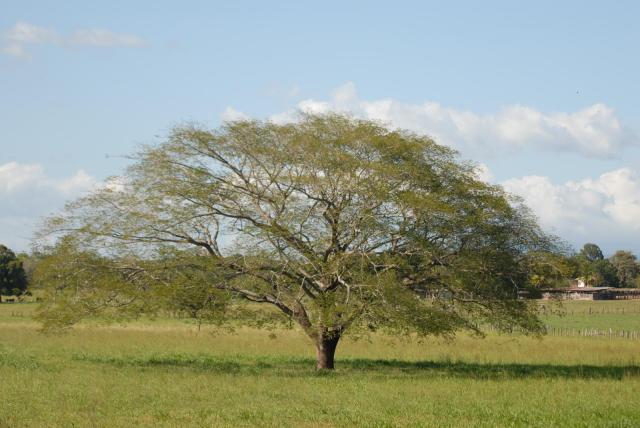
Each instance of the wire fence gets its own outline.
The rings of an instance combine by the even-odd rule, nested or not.
[[[546,332],[547,336],[562,337],[578,337],[599,338],[618,339],[616,338],[635,340],[640,340],[640,331],[634,330],[619,330],[611,328],[606,329],[586,328],[570,328],[545,325]],[[500,334],[518,335],[523,333],[522,329],[514,328],[508,332],[500,331]],[[479,328],[486,332],[497,332],[498,330],[494,327],[489,325]]]
[[[610,328],[606,329],[586,328],[576,328],[558,327],[549,325],[545,325],[547,335],[557,337],[581,337],[598,338],[619,339],[640,340],[640,331],[634,330],[619,330]],[[11,310],[8,316],[21,318],[26,317],[31,317],[32,313],[28,313],[18,310]],[[498,331],[492,326],[488,325],[480,328],[481,330],[492,332]],[[612,311],[598,312],[596,313],[636,313],[637,311],[630,311],[627,307],[627,310],[622,312]],[[518,329],[513,329],[509,334],[519,334]],[[586,311],[585,314],[595,314],[596,312]]]
[[[636,314],[640,314],[640,305],[633,307],[591,307],[577,310],[573,309],[556,309],[544,307],[540,307],[540,314],[544,316],[550,316],[587,315],[612,315],[616,314],[621,315]]]
[[[610,338],[608,339],[619,338],[635,340],[640,339],[640,332],[633,330],[626,330],[602,329],[584,328],[582,329],[566,328],[550,326],[546,326],[547,335],[551,336],[572,337],[589,337]]]

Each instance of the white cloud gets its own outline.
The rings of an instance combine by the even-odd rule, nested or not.
[[[57,192],[66,195],[75,194],[82,191],[90,189],[96,185],[96,180],[83,170],[77,171],[73,176],[61,179],[54,179],[47,177],[42,166],[38,164],[22,164],[15,162],[10,162],[0,166],[0,195],[4,195],[27,192],[37,189]]]
[[[576,246],[580,246],[586,242],[600,242],[610,252],[616,249],[637,248],[640,237],[640,173],[629,168],[622,168],[602,174],[598,177],[556,184],[547,177],[537,176],[527,176],[508,180],[502,183],[506,190],[523,197],[526,203],[538,216],[542,226],[553,231],[560,236],[567,239]]]
[[[9,193],[21,188],[25,187],[32,183],[42,180],[44,177],[42,167],[36,164],[32,165],[22,165],[15,162],[11,162],[0,166],[0,192],[5,193]]]
[[[10,42],[18,44],[39,43],[55,43],[59,41],[59,36],[54,30],[42,27],[40,27],[24,22],[18,21],[13,27],[6,31],[5,35],[5,39]]]
[[[220,116],[223,121],[229,121],[244,120],[249,118],[249,116],[242,112],[238,111],[231,107],[227,107]]]
[[[98,29],[85,29],[74,32],[68,39],[68,43],[76,45],[103,47],[115,47],[119,46],[124,47],[134,47],[134,48],[146,46],[146,42],[140,37],[130,34],[118,34],[108,30]]]
[[[60,178],[53,178],[47,175],[43,167],[38,164],[22,164],[15,161],[0,165],[0,243],[4,244],[17,250],[26,250],[35,228],[41,218],[62,207],[66,201],[98,186],[97,180],[81,169],[71,176]]]
[[[96,182],[95,178],[86,173],[84,170],[79,170],[71,177],[59,180],[53,182],[53,187],[60,192],[66,195],[75,194],[81,191],[89,190],[95,186]]]
[[[25,22],[19,21],[12,27],[0,34],[0,52],[18,58],[30,58],[25,46],[32,45],[81,46],[86,46],[102,48],[117,47],[139,48],[147,45],[145,40],[133,34],[122,34],[113,32],[109,30],[92,28],[86,29],[79,29],[67,36],[60,34],[53,29],[38,26]]]
[[[113,192],[123,192],[127,187],[127,182],[123,177],[119,176],[115,176],[107,178],[104,183],[104,188],[105,188]]]
[[[295,120],[297,112],[324,113],[329,111],[348,112],[360,117],[382,121],[396,127],[403,128],[432,136],[437,142],[457,148],[467,155],[485,154],[491,152],[514,151],[532,147],[555,151],[576,152],[586,156],[605,158],[617,155],[624,147],[640,144],[640,138],[631,131],[622,126],[613,109],[601,103],[595,104],[574,112],[542,112],[529,107],[518,105],[506,106],[496,113],[482,114],[448,107],[429,101],[418,104],[404,103],[393,99],[361,100],[353,83],[346,83],[333,91],[329,100],[306,99],[298,103],[296,108],[270,116],[271,120],[280,123]]]
[[[486,164],[482,163],[481,163],[476,166],[475,170],[476,176],[479,180],[481,180],[485,182],[491,182],[494,180],[494,176]]]

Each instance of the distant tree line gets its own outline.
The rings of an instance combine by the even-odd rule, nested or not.
[[[576,285],[578,281],[582,281],[586,286],[595,287],[640,288],[640,263],[637,257],[633,252],[625,250],[618,250],[611,256],[606,258],[599,246],[593,243],[586,243],[579,252],[533,253],[529,255],[529,280],[527,285],[533,289],[567,287]],[[20,296],[29,293],[28,289],[32,288],[34,273],[44,254],[16,253],[4,245],[0,245],[0,303],[3,296]]]
[[[595,287],[640,288],[640,263],[637,257],[633,252],[625,250],[618,250],[611,256],[606,258],[599,246],[593,243],[587,243],[577,252],[533,253],[529,255],[529,276],[528,287],[534,289],[567,287],[576,285],[578,281],[582,281],[586,286]],[[42,261],[44,254],[15,253],[7,247],[0,244],[0,303],[3,296],[19,296],[28,294],[34,282],[33,278],[38,264]],[[186,301],[184,310],[191,310],[193,305]],[[206,308],[194,308],[199,313]]]
[[[546,254],[535,260],[530,269],[530,285],[536,288],[547,288],[575,286],[577,281],[583,281],[586,286],[595,287],[640,288],[640,265],[635,254],[630,251],[618,250],[609,258],[605,258],[599,246],[593,243],[586,243],[578,253],[558,254]]]

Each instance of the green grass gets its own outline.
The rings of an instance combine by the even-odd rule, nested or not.
[[[613,338],[547,337],[541,340],[511,335],[490,335],[482,341],[462,335],[452,343],[432,339],[420,343],[379,335],[367,340],[342,342],[338,348],[336,373],[317,373],[313,368],[313,349],[308,340],[295,330],[268,332],[241,328],[236,334],[214,332],[206,328],[198,333],[193,325],[173,320],[139,321],[125,326],[85,324],[64,335],[42,335],[30,319],[34,306],[27,304],[0,305],[0,427],[261,426],[487,426],[593,426],[632,427],[640,425],[640,410],[636,404],[640,390],[640,341]],[[560,318],[568,321],[592,302],[572,302],[574,314]],[[640,315],[626,312],[625,317],[631,324]],[[605,315],[601,315],[580,320],[586,322]]]
[[[550,309],[541,318],[547,324],[554,327],[558,327],[579,329],[583,328],[623,330],[631,330],[640,331],[640,300],[630,300],[626,301],[573,301],[563,302],[559,305],[551,305],[545,302],[541,304]],[[559,314],[551,314],[554,312],[559,312]]]

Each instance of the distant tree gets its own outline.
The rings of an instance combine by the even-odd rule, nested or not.
[[[543,332],[535,304],[518,298],[518,291],[528,284],[531,254],[555,251],[556,242],[542,232],[525,206],[498,187],[477,180],[474,166],[459,161],[453,151],[422,136],[339,115],[309,115],[287,125],[247,120],[228,123],[214,131],[191,125],[175,129],[163,145],[143,148],[115,186],[107,186],[68,205],[66,213],[50,219],[44,233],[62,231],[63,237],[38,269],[47,288],[47,301],[39,316],[47,327],[64,327],[93,314],[139,313],[178,309],[219,322],[241,319],[260,325],[278,320],[296,322],[316,346],[318,369],[332,369],[337,342],[345,335],[381,329],[398,334],[450,336],[461,329],[481,334],[477,323],[489,323],[504,331],[517,327],[528,333]],[[274,310],[254,311],[257,302]]]
[[[33,283],[33,278],[36,267],[41,255],[37,252],[30,254],[25,252],[21,252],[16,255],[17,259],[21,261],[25,274],[28,286],[31,286]]]
[[[605,259],[601,250],[596,244],[590,243],[586,243],[577,256],[573,258],[574,262],[578,265],[577,277],[583,278],[588,285],[602,287],[619,287],[619,282],[616,269],[609,259]]]
[[[561,287],[567,286],[570,278],[575,278],[578,270],[578,265],[574,262],[572,258],[560,252],[533,252],[528,255],[527,259],[529,264],[529,283],[534,289]]]
[[[618,250],[610,259],[610,261],[615,268],[618,281],[620,286],[629,288],[636,287],[636,279],[640,273],[640,267],[637,261],[637,257],[629,251]]]
[[[27,284],[26,275],[21,262],[16,256],[15,253],[4,245],[0,245],[0,303],[2,295],[20,295],[26,290]]]
[[[598,245],[591,243],[586,243],[580,251],[580,255],[585,258],[589,262],[593,262],[604,259],[603,253]]]
[[[615,266],[607,259],[600,260],[597,260],[588,265],[586,277],[591,279],[591,285],[601,287],[619,287],[620,285]]]

